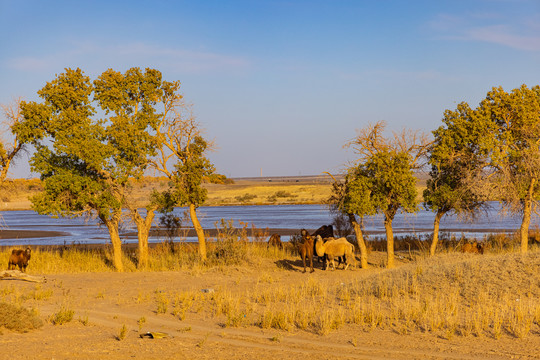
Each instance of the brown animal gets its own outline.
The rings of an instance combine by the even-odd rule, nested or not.
[[[268,247],[272,246],[276,247],[280,249],[283,249],[283,245],[281,241],[281,236],[277,234],[272,234],[268,241]]]
[[[299,249],[300,255],[302,259],[304,268],[304,274],[306,271],[306,259],[309,259],[310,265],[310,272],[312,273],[314,272],[313,265],[314,242],[314,238],[310,235],[308,233],[305,229],[301,229],[301,234],[303,239],[303,243],[299,245]]]
[[[326,241],[326,239],[330,238],[334,238],[334,236],[333,225],[329,224],[331,225],[323,225],[316,230],[311,235],[315,240],[316,236],[319,236]],[[322,257],[318,255],[316,251],[315,244],[314,245],[314,256],[316,256],[319,263],[323,260],[323,271],[326,267],[327,261],[327,257],[325,256]],[[340,264],[342,259],[340,258],[339,257]]]
[[[11,254],[9,259],[8,266],[8,270],[15,270],[17,265],[20,271],[25,272],[29,261],[31,257],[31,249],[27,248],[26,250],[14,249]]]
[[[471,244],[472,243],[465,243],[462,248],[462,252],[467,253],[471,253],[482,254],[484,253],[484,249],[482,245],[476,241]]]
[[[323,225],[315,231],[312,235],[314,238],[318,235],[322,237],[320,238],[327,238],[334,237],[333,225]]]

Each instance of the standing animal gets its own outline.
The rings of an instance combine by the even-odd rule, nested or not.
[[[328,266],[329,261],[328,260],[328,255],[324,253],[324,256],[320,257],[322,256],[317,255],[316,244],[316,240],[314,246],[315,248],[314,253],[314,257],[316,254],[320,262],[321,259],[323,263],[322,268],[324,270],[326,270]],[[346,255],[342,256],[337,256],[338,266],[337,264],[338,268],[342,263],[345,264],[346,262]],[[334,237],[322,238],[321,236],[323,243],[325,243],[329,241],[336,240]]]
[[[277,234],[272,234],[268,241],[268,247],[272,246],[277,247],[280,249],[283,249],[283,245],[281,241],[281,236]]]
[[[335,271],[336,267],[334,259],[341,256],[345,256],[346,260],[346,264],[344,270],[348,268],[352,261],[354,267],[356,267],[356,260],[354,254],[354,245],[350,243],[344,238],[335,239],[324,242],[320,236],[317,235],[315,245],[318,256],[322,256],[326,254],[328,258],[329,263],[331,263]]]
[[[323,239],[325,238],[334,237],[333,225],[323,225],[315,231],[312,235],[313,237],[317,237],[315,236],[320,235]]]
[[[471,244],[472,243],[465,243],[462,248],[462,252],[467,253],[472,253],[483,254],[484,250],[483,246],[479,243],[475,241]]]
[[[26,250],[14,249],[11,254],[9,259],[8,266],[8,270],[15,270],[17,265],[20,271],[25,272],[29,261],[31,257],[31,249],[27,248]]]
[[[317,235],[321,236],[321,238],[325,239],[330,238],[334,238],[334,236],[333,225],[329,224],[331,225],[323,225],[316,230],[310,235],[315,239]],[[323,269],[325,269],[327,261],[326,256],[322,257],[318,256],[316,252],[315,245],[314,243],[314,256],[317,256],[317,260],[320,262],[323,261],[324,265],[323,264]]]
[[[313,259],[314,239],[305,229],[301,229],[301,234],[303,239],[303,243],[299,245],[299,252],[302,259],[303,264],[304,268],[304,274],[306,271],[306,259],[309,259],[310,269],[310,273],[314,273],[313,264]]]

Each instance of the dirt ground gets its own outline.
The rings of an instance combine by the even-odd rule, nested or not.
[[[326,335],[318,335],[308,331],[264,329],[254,326],[225,327],[223,315],[216,317],[202,311],[189,311],[183,321],[171,313],[157,314],[155,296],[158,292],[187,291],[227,291],[231,293],[249,291],[262,282],[277,284],[297,284],[310,278],[331,283],[341,283],[359,279],[382,269],[322,271],[318,269],[313,273],[301,273],[300,261],[291,262],[292,267],[285,267],[269,260],[253,269],[245,266],[186,272],[91,273],[47,275],[45,284],[37,284],[18,280],[0,281],[0,291],[23,294],[32,292],[38,287],[39,291],[52,293],[51,298],[26,300],[24,306],[37,308],[41,318],[46,319],[65,305],[75,311],[74,320],[64,325],[54,325],[48,320],[41,329],[21,334],[3,329],[0,338],[0,359],[262,359],[403,359],[540,359],[540,336],[533,334],[523,339],[504,337],[497,340],[486,337],[454,337],[449,340],[436,335],[417,332],[402,336],[391,329],[367,332],[352,324],[347,324]],[[146,332],[166,332],[169,337],[158,339],[140,338]],[[125,339],[119,341],[118,337],[123,324],[128,330]],[[145,320],[139,327],[138,322],[143,316]]]

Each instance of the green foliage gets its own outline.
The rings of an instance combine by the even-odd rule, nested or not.
[[[406,152],[398,151],[378,152],[365,163],[365,167],[366,175],[371,178],[370,199],[377,212],[381,212],[392,218],[400,207],[407,212],[413,212],[417,211],[417,207],[416,178],[412,170],[413,166],[410,156]]]
[[[455,111],[446,111],[443,119],[444,125],[434,131],[435,141],[430,151],[431,178],[428,182],[424,197],[426,206],[436,211],[440,214],[452,210],[458,213],[474,213],[486,199],[499,199],[512,212],[522,214],[521,237],[522,251],[526,251],[531,212],[540,197],[540,149],[538,141],[540,137],[540,86],[529,88],[523,85],[507,94],[501,87],[493,88],[476,109],[472,109],[465,103],[460,103]]]
[[[74,215],[90,210],[97,212],[100,217],[108,218],[111,209],[120,209],[124,201],[123,192],[130,177],[139,178],[147,167],[148,157],[154,155],[157,141],[151,132],[158,122],[159,116],[154,107],[164,94],[159,70],[148,69],[143,73],[139,68],[131,68],[124,74],[109,69],[93,82],[79,69],[68,69],[38,92],[44,103],[29,102],[21,104],[22,112],[27,122],[17,130],[21,135],[33,139],[37,151],[31,162],[32,170],[38,172],[45,181],[45,193],[32,198],[38,212],[65,216]],[[96,118],[95,106],[100,107],[108,117],[104,119]]]
[[[176,197],[176,203],[181,206],[186,205],[193,204],[197,207],[203,204],[207,197],[207,189],[202,187],[204,178],[214,173],[215,169],[212,163],[204,155],[208,145],[205,139],[200,136],[196,136],[193,141],[185,145],[183,149],[179,149],[178,155],[178,162],[175,166],[175,171],[172,180],[174,184],[174,193]]]
[[[487,145],[491,140],[486,137],[489,124],[481,118],[465,103],[460,103],[455,111],[446,110],[443,119],[444,125],[433,132],[435,139],[430,149],[428,162],[431,166],[430,177],[427,182],[427,187],[424,193],[424,203],[426,207],[443,214],[449,211],[472,214],[482,206],[485,196],[474,190],[474,186],[478,178],[483,176],[482,172],[486,163]]]
[[[333,186],[333,194],[330,201],[336,209],[347,215],[355,215],[362,217],[379,213],[384,213],[387,220],[392,220],[398,209],[408,212],[416,212],[418,205],[416,190],[416,179],[414,175],[418,160],[426,153],[427,141],[423,135],[418,137],[416,132],[409,132],[405,130],[400,134],[394,134],[394,139],[388,139],[383,136],[384,122],[380,122],[358,131],[358,136],[347,146],[353,146],[359,156],[357,165],[349,167],[343,183],[335,182]]]
[[[365,162],[349,169],[343,184],[334,184],[333,193],[333,201],[341,212],[355,214],[361,217],[372,215],[376,213],[385,213],[393,217],[399,208],[409,212],[416,212],[418,203],[416,197],[416,179],[412,170],[411,160],[407,153],[401,152],[390,151],[376,153]]]
[[[513,90],[509,93],[505,92],[501,87],[492,89],[481,103],[477,111],[489,123],[490,129],[489,135],[492,139],[490,150],[490,165],[498,175],[495,179],[500,190],[500,195],[503,201],[520,209],[522,201],[529,197],[529,189],[533,181],[532,198],[537,199],[540,195],[540,185],[537,181],[540,177],[540,148],[537,143],[540,135],[540,86],[535,86],[530,89],[523,84],[521,87]]]
[[[182,97],[176,94],[180,84],[162,81],[160,72],[153,69],[142,71],[138,68],[131,68],[123,74],[109,68],[93,82],[79,69],[67,69],[38,92],[43,103],[31,102],[21,104],[22,113],[26,121],[14,130],[19,136],[33,142],[37,150],[31,161],[32,170],[39,173],[44,181],[44,192],[31,198],[37,213],[58,216],[79,216],[89,212],[97,216],[108,228],[115,250],[114,263],[118,270],[122,270],[118,229],[122,208],[130,206],[126,195],[129,185],[129,180],[141,178],[160,144],[156,132],[160,123],[167,114],[156,111],[157,103],[167,104]],[[98,118],[97,107],[104,111],[105,118]],[[147,206],[149,214],[154,210]]]

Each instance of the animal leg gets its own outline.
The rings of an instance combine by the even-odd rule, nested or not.
[[[332,266],[332,270],[336,270],[336,267],[335,262],[333,257],[332,256],[331,262]]]

